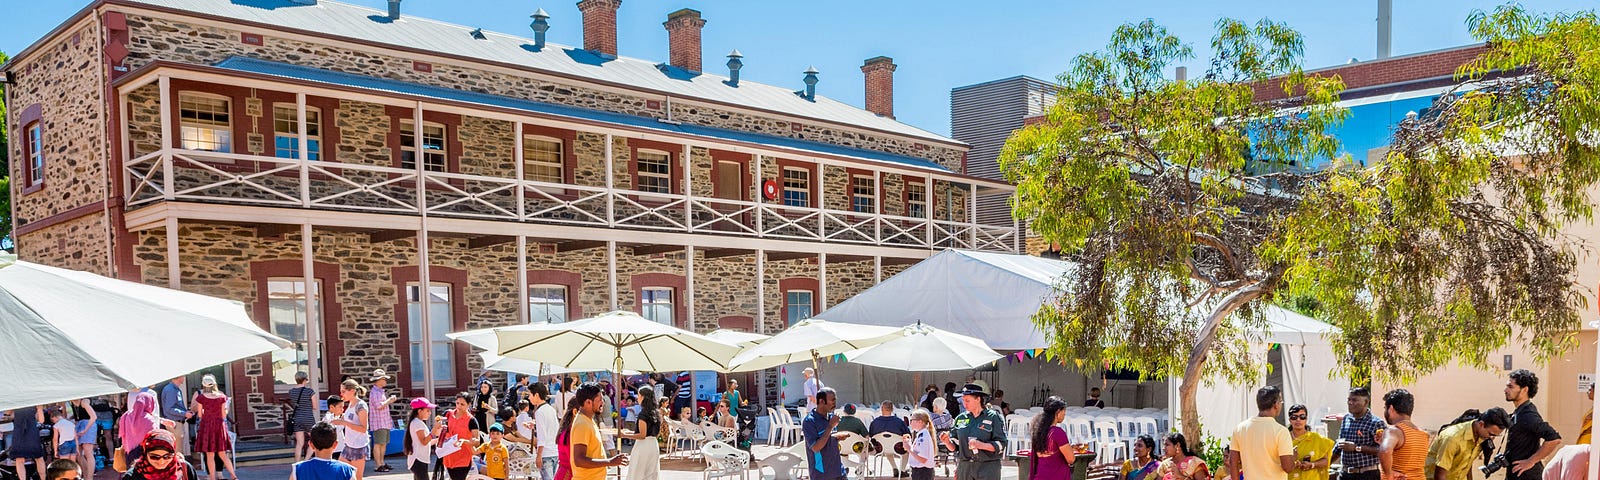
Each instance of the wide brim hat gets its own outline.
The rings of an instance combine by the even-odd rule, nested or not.
[[[383,369],[380,368],[373,370],[368,380],[374,382],[383,379],[392,379],[392,377]]]
[[[969,395],[973,395],[981,397],[988,397],[989,395],[981,385],[969,383],[962,387],[957,393],[962,396]]]

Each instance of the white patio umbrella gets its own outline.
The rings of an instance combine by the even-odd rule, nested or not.
[[[571,373],[584,373],[600,371],[609,371],[608,369],[590,370],[582,370],[553,366],[536,361],[514,358],[509,358],[498,356],[492,351],[484,351],[477,354],[483,362],[485,370],[507,372],[530,376],[553,375],[563,375]],[[639,375],[638,371],[624,370],[621,375]]]
[[[943,371],[972,369],[999,360],[1003,355],[991,349],[980,339],[937,329],[920,323],[901,328],[898,337],[868,348],[844,353],[848,362],[904,371]]]
[[[733,371],[738,372],[766,369],[797,362],[809,361],[819,370],[818,359],[823,356],[830,356],[869,347],[899,337],[901,328],[833,322],[817,319],[807,319],[796,324],[757,345],[747,347],[732,359]]]
[[[0,255],[0,366],[0,410],[123,392],[153,385],[204,368],[288,347],[292,344],[261,329],[250,319],[243,304],[239,302],[104,277],[95,274],[16,261],[14,256]]]
[[[742,347],[749,347],[760,343],[770,338],[772,336],[735,330],[723,329],[718,329],[706,334],[707,337]]]

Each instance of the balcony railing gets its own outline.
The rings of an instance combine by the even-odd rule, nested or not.
[[[129,160],[123,167],[123,180],[129,209],[170,199],[220,204],[293,207],[340,211],[401,214],[555,224],[919,248],[956,248],[1014,252],[1018,243],[1016,227],[783,205],[778,204],[443,172],[422,172],[412,169],[176,149],[166,149]]]

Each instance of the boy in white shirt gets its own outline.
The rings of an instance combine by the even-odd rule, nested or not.
[[[344,419],[345,407],[343,399],[337,395],[332,395],[326,400],[327,404],[327,410],[322,421],[335,426],[336,438],[336,446],[342,447],[344,444],[344,428],[337,428],[336,420],[340,420]],[[342,448],[335,448],[332,454],[332,458],[339,459]]]

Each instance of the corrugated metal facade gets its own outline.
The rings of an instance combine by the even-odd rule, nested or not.
[[[1000,151],[1011,132],[1022,127],[1026,118],[1041,115],[1048,106],[1054,104],[1056,87],[1053,83],[1025,76],[1018,76],[956,88],[951,91],[951,126],[952,138],[972,145],[967,158],[967,174],[1004,181],[997,162]],[[1011,215],[1007,202],[1008,194],[979,195],[978,204],[978,222],[987,224],[1002,225],[1011,223]]]

